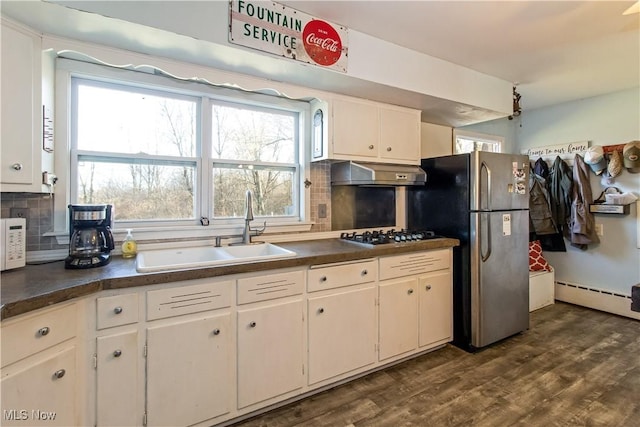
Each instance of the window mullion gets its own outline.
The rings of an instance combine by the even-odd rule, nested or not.
[[[200,166],[198,170],[199,181],[198,194],[200,216],[208,218],[213,217],[213,209],[212,205],[213,201],[212,194],[213,177],[212,164],[212,104],[210,98],[206,97],[202,97],[200,106],[199,125],[199,148]]]

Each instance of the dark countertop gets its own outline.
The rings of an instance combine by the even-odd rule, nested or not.
[[[167,271],[151,273],[137,273],[135,265],[135,258],[125,259],[119,256],[114,257],[109,265],[101,267],[82,270],[65,270],[63,261],[37,265],[30,265],[18,269],[2,272],[0,276],[0,319],[4,319],[75,298],[92,294],[103,290],[133,287],[268,270],[349,261],[381,256],[454,247],[460,245],[457,239],[441,238],[409,243],[396,243],[373,246],[364,245],[334,238],[326,239],[277,243],[277,245],[296,252],[296,257],[269,261],[175,271]]]

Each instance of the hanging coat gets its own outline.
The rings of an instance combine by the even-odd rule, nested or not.
[[[560,231],[566,230],[571,218],[572,189],[573,183],[573,173],[570,167],[557,155],[550,169],[549,183],[550,201],[553,220]]]
[[[547,190],[547,184],[544,178],[530,170],[529,183],[530,190],[529,194],[530,198],[529,206],[530,224],[530,230],[535,232],[536,236],[554,234],[558,231],[553,221],[549,201],[549,194]]]
[[[573,167],[573,197],[571,210],[570,239],[572,245],[586,251],[590,243],[600,243],[595,228],[595,220],[593,216],[589,211],[589,204],[593,203],[591,187],[589,174],[590,168],[584,161],[580,155],[576,154]]]

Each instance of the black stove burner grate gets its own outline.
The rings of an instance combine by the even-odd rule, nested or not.
[[[381,230],[365,231],[361,233],[355,232],[342,232],[340,238],[344,240],[374,245],[393,243],[412,242],[426,240],[441,237],[436,235],[433,231],[421,231],[404,230],[397,231],[393,229],[385,232]]]

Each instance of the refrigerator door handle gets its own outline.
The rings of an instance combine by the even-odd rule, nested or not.
[[[484,214],[487,218],[487,250],[486,254],[482,254],[482,246],[480,243],[480,249],[482,262],[486,262],[491,255],[492,249],[492,244],[491,219],[488,213]],[[482,224],[482,220],[480,220],[480,234],[481,232]],[[482,237],[480,237],[480,242],[482,242]],[[482,219],[482,213],[480,217]]]
[[[481,175],[482,173],[482,169],[486,169],[487,183],[487,188],[486,197],[487,201],[486,206],[486,210],[491,211],[492,188],[491,181],[492,181],[491,174],[491,170],[488,166],[484,160],[481,164]]]

